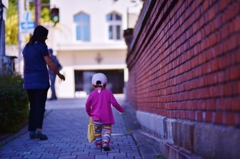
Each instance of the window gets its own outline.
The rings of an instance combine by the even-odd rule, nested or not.
[[[76,40],[83,41],[90,41],[90,18],[87,14],[83,13],[80,13],[74,16],[74,21],[76,25]]]
[[[121,31],[122,20],[121,16],[115,13],[111,13],[107,15],[106,18],[106,19],[108,23],[108,38],[111,40],[121,40],[121,34],[122,36]]]

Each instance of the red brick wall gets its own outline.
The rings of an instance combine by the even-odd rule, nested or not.
[[[135,105],[138,110],[166,116],[170,118],[176,118],[232,126],[240,126],[240,24],[240,0],[146,0],[144,5],[150,4],[148,10],[142,13],[135,29],[135,34],[133,42],[129,50],[127,58],[127,63],[129,70],[128,93],[128,99],[131,104]]]

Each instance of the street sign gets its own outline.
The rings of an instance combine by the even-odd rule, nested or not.
[[[21,22],[21,29],[24,30],[33,30],[34,29],[34,25],[35,26],[33,21],[27,21],[25,22]]]
[[[24,14],[24,16],[23,16],[25,21],[31,21],[32,19],[32,13],[28,11],[27,10]]]

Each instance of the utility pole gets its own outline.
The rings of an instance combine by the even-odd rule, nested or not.
[[[21,63],[22,59],[22,51],[23,39],[21,25],[22,20],[23,22],[22,16],[24,12],[24,0],[18,0],[18,52],[19,50],[18,55],[18,72],[21,73],[22,71]]]
[[[41,10],[41,0],[34,0],[35,12],[35,27],[39,25],[40,24],[39,19],[40,21],[40,16],[41,12],[40,14]]]
[[[3,4],[1,0],[0,3],[0,55],[1,57],[5,55],[5,28],[3,16],[4,5]]]
[[[129,27],[129,7],[127,7],[127,30]]]

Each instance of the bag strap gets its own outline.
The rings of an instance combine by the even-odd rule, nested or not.
[[[89,117],[89,122],[92,122],[92,117]]]

